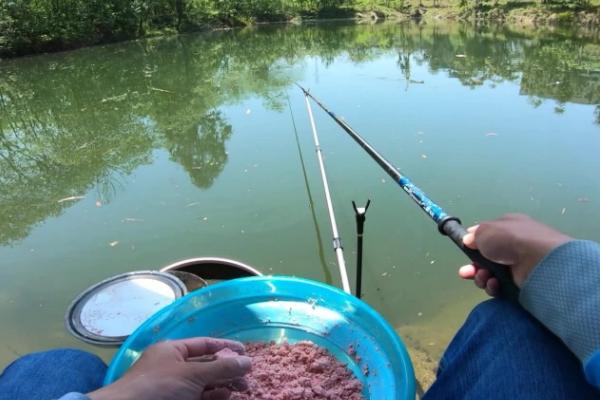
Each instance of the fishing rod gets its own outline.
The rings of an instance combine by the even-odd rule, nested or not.
[[[323,246],[321,233],[315,212],[314,200],[313,199],[308,180],[303,154],[301,149],[299,137],[294,116],[289,98],[290,97],[286,95],[294,132],[295,140],[298,152],[306,190],[308,198],[311,215],[316,235],[319,259],[325,276],[325,281],[330,284],[332,283],[332,278],[330,270],[325,259],[325,254]]]
[[[519,289],[515,284],[506,266],[492,261],[484,257],[479,251],[466,247],[463,242],[463,237],[468,233],[462,225],[460,219],[447,214],[440,206],[435,203],[407,177],[401,174],[398,169],[380,154],[352,128],[344,121],[339,118],[322,103],[300,85],[296,84],[304,93],[308,103],[308,96],[321,108],[373,158],[400,186],[420,207],[420,208],[436,222],[440,233],[449,237],[469,258],[475,265],[491,272],[499,280],[501,294],[504,298],[517,302],[519,294]]]
[[[326,201],[333,237],[333,246],[336,254],[343,290],[347,293],[351,294],[351,292],[341,241],[338,230],[329,189],[323,158],[312,110],[308,97],[305,92],[305,100],[310,122],[318,160],[322,180],[325,194]]]

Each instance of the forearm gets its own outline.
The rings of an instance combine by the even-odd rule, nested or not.
[[[600,388],[600,317],[600,246],[595,242],[578,240],[566,243],[553,250],[541,261],[526,281],[521,291],[520,302],[526,309],[564,342],[569,348],[583,363],[589,382]]]

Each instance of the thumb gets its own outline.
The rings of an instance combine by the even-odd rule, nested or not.
[[[190,366],[194,377],[202,382],[207,386],[218,386],[236,379],[242,378],[245,374],[249,372],[251,368],[251,358],[244,356],[233,357],[223,358],[208,362],[190,362]]]

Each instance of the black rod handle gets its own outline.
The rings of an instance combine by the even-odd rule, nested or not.
[[[519,294],[519,289],[513,281],[509,268],[505,265],[494,262],[486,258],[477,250],[466,247],[463,242],[463,237],[468,233],[457,218],[449,217],[439,223],[439,228],[441,233],[450,237],[455,244],[468,256],[471,261],[479,267],[486,269],[491,272],[493,276],[497,278],[500,284],[500,296],[513,302],[518,302]]]

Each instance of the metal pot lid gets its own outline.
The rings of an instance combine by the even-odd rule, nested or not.
[[[65,319],[65,325],[71,334],[86,342],[99,345],[114,346],[122,344],[128,336],[132,333],[149,317],[159,310],[173,302],[187,293],[185,285],[176,277],[170,274],[156,271],[137,271],[118,275],[107,279],[88,288],[75,299],[69,307]]]

